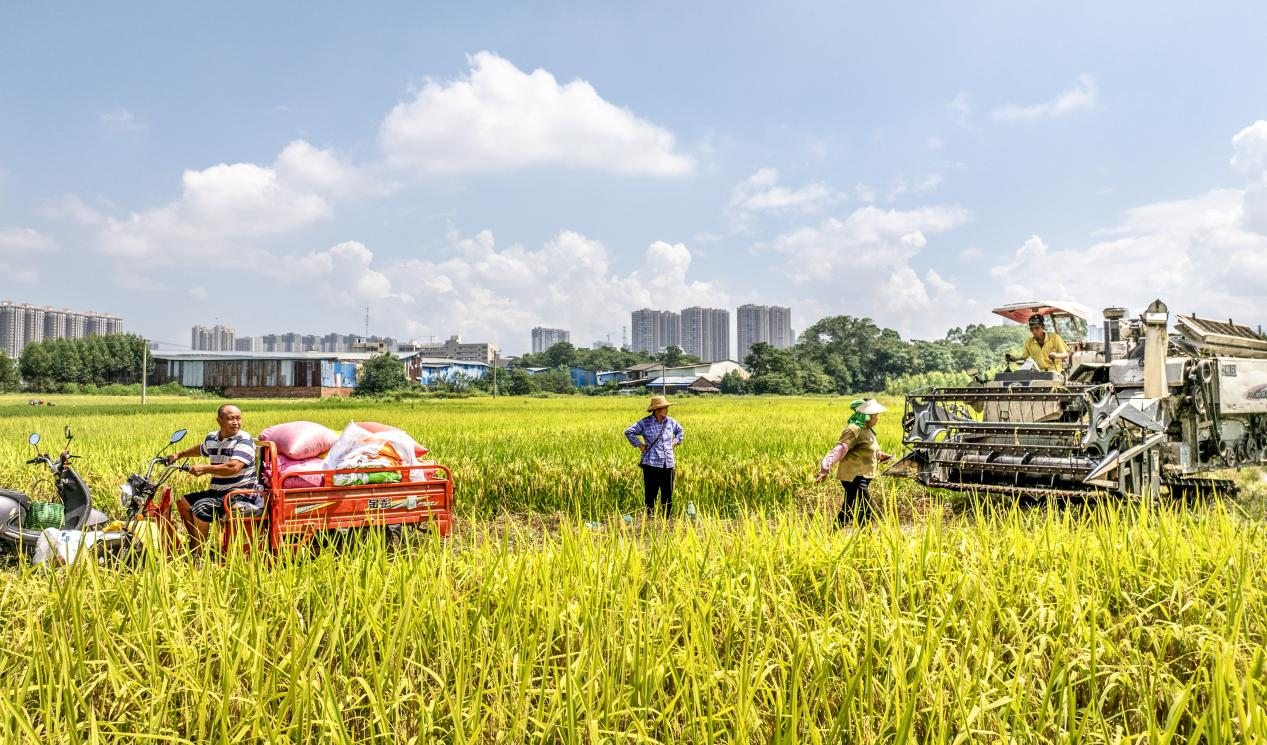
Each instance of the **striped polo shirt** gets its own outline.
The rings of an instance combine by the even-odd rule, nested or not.
[[[208,434],[201,446],[201,453],[210,458],[211,465],[221,465],[233,460],[242,461],[245,465],[237,475],[232,477],[223,477],[213,476],[209,488],[214,491],[225,491],[251,487],[255,480],[255,448],[251,435],[245,431],[240,431],[234,436],[222,439],[218,430]]]

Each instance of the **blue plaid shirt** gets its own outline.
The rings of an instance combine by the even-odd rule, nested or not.
[[[625,430],[625,436],[635,448],[644,443],[649,446],[649,451],[642,457],[641,464],[663,468],[675,468],[675,463],[673,445],[682,443],[684,432],[682,426],[671,417],[666,416],[663,422],[658,422],[653,415],[648,415]],[[639,443],[639,437],[643,438],[643,443]],[[665,430],[662,436],[661,429]]]

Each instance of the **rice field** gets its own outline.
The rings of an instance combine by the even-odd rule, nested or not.
[[[689,400],[673,411],[686,429],[677,502],[696,501],[700,521],[621,520],[641,504],[635,457],[619,433],[640,414],[640,399],[435,400],[393,408],[352,404],[244,402],[247,430],[301,417],[331,425],[372,418],[405,427],[455,469],[463,520],[447,542],[427,537],[397,553],[378,546],[270,564],[233,557],[223,564],[155,563],[125,573],[84,564],[56,571],[12,567],[0,572],[0,615],[10,623],[0,641],[0,742],[508,742],[1245,742],[1267,738],[1264,635],[1267,627],[1267,551],[1263,527],[1232,505],[1185,510],[1109,504],[1073,509],[1015,508],[1000,503],[952,504],[936,495],[878,481],[886,517],[867,529],[838,531],[830,523],[839,487],[811,485],[810,475],[844,422],[845,402],[837,399]],[[162,401],[140,413],[130,404],[98,400],[35,412],[0,401],[0,484],[37,485],[21,466],[31,428],[51,436],[69,421],[92,486],[112,495],[118,479],[177,427],[211,430],[210,402]],[[885,448],[896,449],[897,415],[881,419]]]

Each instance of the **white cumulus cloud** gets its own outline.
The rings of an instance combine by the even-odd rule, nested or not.
[[[836,314],[875,317],[905,333],[945,333],[945,311],[959,301],[955,286],[931,269],[920,272],[912,262],[928,244],[928,237],[953,230],[971,220],[971,214],[965,208],[936,206],[910,210],[885,210],[872,206],[859,208],[844,219],[833,218],[783,234],[761,248],[785,256],[785,274],[801,288],[802,303],[798,306],[808,312],[807,319]]]
[[[1090,73],[1079,76],[1072,88],[1062,92],[1050,100],[1030,105],[1007,104],[993,109],[990,116],[994,121],[1008,122],[1022,122],[1062,115],[1076,110],[1095,107],[1098,97],[1098,90],[1095,76]]]
[[[23,284],[37,284],[39,279],[39,274],[35,264],[40,255],[60,250],[59,245],[53,238],[31,228],[13,227],[0,227],[0,278],[6,280]]]
[[[679,176],[695,170],[695,158],[678,151],[673,133],[603,99],[589,83],[579,79],[561,85],[549,71],[538,69],[526,73],[495,53],[483,51],[473,55],[467,77],[447,82],[428,80],[413,99],[395,106],[381,125],[380,141],[388,162],[400,168],[435,173],[489,172],[546,164],[638,175]]]
[[[1267,143],[1267,123],[1258,122],[1233,137],[1234,165],[1250,179],[1248,187],[1216,189],[1189,198],[1146,204],[1125,211],[1116,225],[1097,232],[1091,244],[1051,248],[1034,235],[1018,249],[1013,260],[993,271],[1012,297],[1071,297],[1093,308],[1124,304],[1135,313],[1159,296],[1175,312],[1194,312],[1217,318],[1231,317],[1255,324],[1263,322],[1267,267],[1267,164],[1262,147]]]
[[[1258,120],[1253,124],[1243,129],[1232,138],[1232,143],[1234,154],[1230,165],[1253,178],[1261,180],[1267,173],[1267,120]]]
[[[358,308],[364,305],[401,304],[413,303],[409,294],[395,290],[387,274],[373,267],[374,253],[359,241],[345,241],[322,251],[315,251],[296,261],[287,261],[287,265],[293,267],[298,278],[304,281],[306,288],[313,289],[312,281],[318,282],[320,301],[336,308]]]
[[[338,158],[334,151],[319,149],[301,140],[288,144],[271,166],[252,163],[224,163],[200,170],[184,171],[181,197],[165,205],[132,213],[122,218],[107,216],[101,219],[100,246],[106,254],[130,258],[160,257],[209,250],[244,249],[254,240],[297,230],[327,218],[333,213],[331,198],[378,188],[364,172]],[[76,198],[65,198],[49,209],[64,211],[67,216],[82,222],[94,222],[96,213]]]
[[[833,204],[844,200],[847,196],[820,182],[812,182],[794,190],[777,184],[779,176],[777,169],[766,167],[760,169],[733,187],[730,200],[723,212],[727,219],[735,229],[744,229],[750,226],[759,214],[801,215],[821,212]]]
[[[498,339],[511,351],[528,348],[528,330],[538,324],[570,329],[575,344],[582,345],[627,326],[632,309],[648,306],[675,309],[698,304],[729,308],[730,296],[715,284],[690,279],[691,252],[684,244],[655,241],[644,250],[641,264],[632,271],[621,275],[612,271],[610,250],[600,242],[566,229],[535,250],[516,244],[499,248],[491,232],[484,231],[472,237],[452,236],[444,258],[415,258],[391,267],[389,273],[400,285],[410,287],[415,299],[408,309],[408,333],[420,337],[458,332],[471,339]]]
[[[13,227],[0,227],[0,255],[49,252],[58,250],[58,242],[51,237],[31,228]]]

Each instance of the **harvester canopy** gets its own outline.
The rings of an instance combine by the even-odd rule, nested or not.
[[[1059,301],[1043,300],[1009,304],[996,308],[991,312],[1023,325],[1027,324],[1031,316],[1037,315],[1047,317],[1050,321],[1052,328],[1068,342],[1078,342],[1086,339],[1088,320],[1091,316],[1089,309],[1078,303],[1071,301]]]

